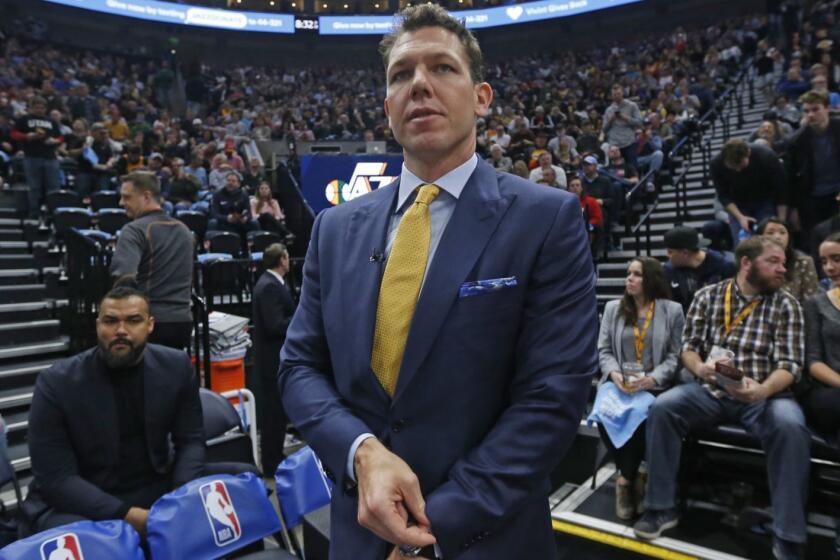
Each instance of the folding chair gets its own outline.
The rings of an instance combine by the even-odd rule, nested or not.
[[[114,235],[133,220],[127,216],[126,210],[119,208],[101,208],[98,213],[98,225],[99,229],[110,234]]]
[[[109,190],[96,191],[90,195],[91,207],[95,213],[103,209],[118,209],[120,196],[117,191]]]

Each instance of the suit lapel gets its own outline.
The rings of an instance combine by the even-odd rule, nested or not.
[[[399,184],[398,180],[365,196],[365,204],[360,205],[350,216],[345,237],[347,251],[343,257],[342,290],[346,333],[355,341],[347,343],[359,346],[353,371],[366,372],[365,379],[371,386],[372,393],[385,402],[390,399],[370,368],[370,363],[379,291],[384,268],[384,259],[372,260],[372,254],[385,254],[387,229],[395,207]]]
[[[662,300],[657,300],[653,319],[652,346],[652,357],[655,364],[661,363],[664,359],[663,344],[669,342],[665,340],[666,316],[665,302]]]
[[[498,180],[495,170],[479,160],[478,166],[465,186],[439,244],[420,295],[410,329],[394,399],[398,399],[427,356],[450,308],[457,298],[460,286],[474,266],[514,197],[504,198],[499,193]]]

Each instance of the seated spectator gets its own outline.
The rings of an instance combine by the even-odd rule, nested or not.
[[[730,216],[730,229],[734,245],[738,243],[742,231],[751,234],[757,222],[770,217],[777,216],[784,220],[787,218],[787,191],[784,168],[776,154],[769,148],[756,144],[751,145],[740,139],[731,139],[725,143],[721,151],[711,162],[711,174],[718,199]]]
[[[639,180],[639,175],[637,169],[630,163],[624,159],[620,150],[617,146],[609,146],[609,157],[608,162],[604,169],[607,174],[625,184],[636,184]]]
[[[148,161],[148,170],[156,176],[160,184],[161,193],[164,199],[168,199],[170,190],[171,169],[164,166],[164,156],[156,151],[150,154]]]
[[[665,264],[664,269],[672,291],[672,299],[682,305],[684,312],[688,310],[696,292],[707,285],[714,284],[731,277],[735,274],[735,264],[726,258],[722,253],[708,248],[709,241],[701,237],[695,229],[687,226],[678,226],[666,232],[664,239],[668,260]]]
[[[662,167],[664,160],[664,143],[661,134],[661,126],[654,123],[659,123],[659,116],[654,113],[646,117],[643,129],[637,140],[638,145],[637,150],[637,161],[640,171],[658,173]]]
[[[759,127],[750,137],[750,142],[766,146],[771,149],[779,156],[783,154],[787,139],[778,120],[764,120]]]
[[[756,233],[774,239],[785,248],[786,260],[785,282],[782,287],[789,292],[802,304],[811,296],[822,291],[820,286],[816,269],[812,258],[793,247],[790,229],[787,223],[777,218],[767,218],[758,225]]]
[[[539,105],[534,108],[534,115],[531,119],[530,124],[530,129],[536,131],[540,130],[553,129],[554,127],[554,123],[550,115],[546,115],[544,107]]]
[[[496,134],[490,139],[491,143],[500,145],[504,149],[502,150],[507,150],[510,144],[511,140],[511,136],[507,132],[503,124],[497,125],[495,130]]]
[[[539,184],[555,188],[564,188],[558,183],[555,169],[552,167],[548,167],[550,168],[545,169],[540,179],[535,182]]]
[[[558,186],[565,189],[567,185],[567,180],[565,172],[562,167],[553,164],[551,152],[545,151],[540,154],[538,161],[538,166],[530,171],[529,178],[531,181],[539,183],[548,169],[552,169],[554,171],[556,186]]]
[[[619,223],[621,203],[623,196],[621,192],[609,178],[601,175],[598,171],[598,163],[594,156],[586,156],[583,161],[583,171],[582,180],[584,189],[588,195],[593,197],[601,207],[604,217],[605,241],[609,243],[609,234],[612,230],[612,226]]]
[[[248,162],[247,170],[242,180],[243,187],[250,193],[256,193],[257,189],[262,182],[267,180],[267,175],[259,159],[255,158],[251,158]]]
[[[816,225],[810,233],[811,253],[815,261],[819,262],[820,258],[819,251],[819,246],[829,235],[840,231],[840,193],[837,193],[836,200],[838,208],[838,213],[824,221]],[[820,277],[824,277],[824,272],[821,268],[817,271]]]
[[[202,475],[204,467],[205,441],[197,380],[186,353],[146,342],[155,325],[145,294],[128,287],[117,287],[109,292],[100,303],[96,327],[98,345],[73,357],[60,361],[38,376],[30,410],[28,440],[34,478],[22,509],[33,533],[85,519],[98,520],[123,519],[145,537],[149,508],[162,495]]]
[[[811,81],[811,86],[812,90],[822,93],[828,96],[829,100],[829,108],[832,110],[840,109],[840,93],[833,91],[829,91],[828,86],[828,81],[827,76],[823,74],[824,75],[814,76]]]
[[[581,133],[577,139],[577,150],[582,157],[591,156],[599,157],[596,155],[600,150],[600,142],[594,126],[591,120],[585,120],[581,128]]]
[[[227,157],[223,154],[217,154],[212,161],[212,169],[209,174],[208,180],[210,190],[214,192],[224,188],[227,175],[231,173],[237,173],[227,162]]]
[[[517,175],[525,179],[529,179],[530,172],[528,169],[527,165],[522,159],[515,161],[512,170],[512,174]]]
[[[236,144],[234,138],[225,138],[222,155],[223,154],[228,165],[229,165],[235,170],[241,174],[246,167],[242,158],[236,151]]]
[[[774,109],[779,119],[784,123],[795,129],[799,127],[802,115],[798,108],[795,105],[788,102],[788,98],[784,95],[777,95],[774,99]]]
[[[676,483],[683,438],[693,430],[733,420],[759,439],[766,455],[773,515],[773,552],[776,559],[803,559],[801,548],[807,540],[805,505],[807,494],[811,439],[804,415],[796,401],[784,393],[802,374],[805,353],[803,316],[800,304],[780,286],[784,283],[785,249],[771,238],[755,236],[740,243],[736,249],[737,278],[708,286],[697,293],[687,315],[681,355],[682,363],[699,382],[682,384],[659,396],[650,410],[647,429],[648,488],[645,503],[647,511],[634,527],[635,536],[646,539],[658,538],[663,531],[677,525],[680,519],[676,509]],[[715,365],[721,361],[743,373],[742,383],[723,384]],[[731,358],[717,357],[724,350],[731,351]]]
[[[239,174],[232,172],[225,177],[225,187],[215,192],[210,205],[210,218],[207,229],[214,230],[223,230],[232,231],[239,234],[244,241],[248,231],[258,230],[260,225],[252,218],[249,199],[247,193],[241,188]]]
[[[173,158],[170,163],[170,167],[172,171],[172,176],[170,180],[169,201],[173,203],[176,209],[190,209],[194,203],[198,202],[198,193],[201,187],[199,180],[193,175],[186,173],[183,160],[179,158]]]
[[[288,236],[289,232],[285,224],[285,216],[277,201],[273,197],[269,181],[262,181],[258,187],[255,193],[250,199],[250,208],[251,216],[255,216],[262,230],[275,232],[284,237]]]
[[[569,141],[570,137],[564,136],[558,143],[556,150],[553,150],[552,152],[557,162],[566,170],[571,170],[578,169],[580,165],[580,155],[573,146],[572,147]]]
[[[538,130],[536,133],[534,144],[525,151],[528,155],[529,159],[528,163],[529,169],[534,169],[540,165],[539,160],[540,156],[545,153],[551,154],[548,148],[548,134],[543,130]]]
[[[499,144],[492,144],[489,151],[491,155],[485,160],[498,171],[511,172],[513,165],[511,158],[504,155],[502,146]]]
[[[661,262],[649,257],[639,257],[629,262],[623,298],[607,302],[601,323],[598,345],[602,384],[611,382],[622,392],[633,395],[646,391],[658,394],[675,384],[678,378],[680,342],[685,319],[681,305],[669,300],[670,292]],[[620,446],[614,444],[602,423],[598,426],[601,438],[613,457],[620,474],[616,482],[615,508],[618,519],[628,520],[643,510],[646,476],[638,472],[645,455],[645,422],[635,429],[630,439]],[[634,379],[624,378],[625,364],[640,364],[642,376]]]
[[[584,192],[580,177],[574,176],[569,181],[568,190],[573,194],[577,195],[580,201],[584,219],[594,256],[600,253],[600,242],[603,236],[603,229],[604,225],[603,218],[600,206],[595,199]]]
[[[812,425],[819,433],[828,437],[840,446],[840,363],[840,233],[835,233],[828,237],[820,246],[820,256],[822,268],[831,282],[831,288],[825,293],[820,293],[807,300],[804,307],[806,335],[806,363],[810,377],[810,387],[802,400],[807,415]],[[840,536],[836,542],[840,546]]]
[[[782,80],[776,87],[776,91],[785,97],[789,101],[794,101],[798,99],[800,95],[804,94],[810,87],[808,82],[802,78],[801,72],[800,68],[792,67],[787,70],[786,79]]]
[[[124,152],[121,156],[116,165],[117,174],[121,176],[146,167],[145,159],[142,154],[141,146],[132,144],[133,145],[128,145]]]
[[[122,116],[119,107],[115,104],[111,104],[108,111],[109,115],[108,119],[103,123],[105,128],[109,131],[110,138],[117,142],[122,142],[128,139],[130,135],[130,130],[126,121]]]
[[[207,189],[209,185],[207,171],[203,165],[203,156],[201,150],[196,149],[191,152],[189,165],[184,168],[185,172],[196,177],[199,181],[202,190]]]

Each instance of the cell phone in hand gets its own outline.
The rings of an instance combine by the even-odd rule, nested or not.
[[[719,361],[715,363],[715,370],[716,374],[715,379],[718,385],[722,387],[735,387],[739,388],[743,386],[745,374],[739,369],[725,363]]]

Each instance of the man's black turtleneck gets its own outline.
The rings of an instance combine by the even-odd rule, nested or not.
[[[104,366],[112,385],[118,419],[119,449],[119,460],[117,470],[118,485],[112,494],[126,502],[124,516],[130,506],[149,508],[155,499],[167,490],[165,478],[156,473],[151,463],[146,436],[144,399],[143,360],[138,363],[124,368],[112,368]]]

